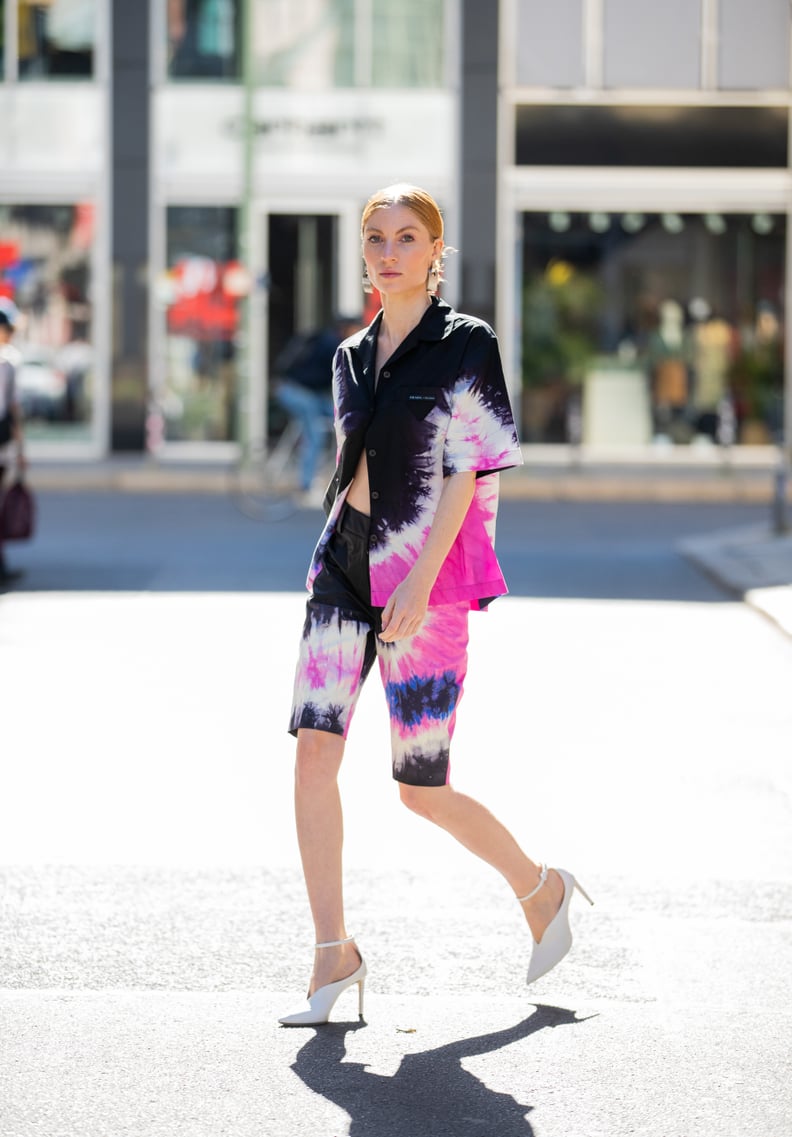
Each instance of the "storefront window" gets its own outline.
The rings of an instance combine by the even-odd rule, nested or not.
[[[733,442],[765,444],[778,440],[783,418],[783,297],[785,273],[785,216],[768,214],[578,213],[558,212],[523,214],[524,259],[522,319],[523,435],[525,441],[712,447]]]
[[[95,213],[92,203],[56,206],[0,205],[0,294],[13,300],[21,314],[13,344],[21,354],[17,372],[18,389],[29,439],[88,438],[94,395],[90,255],[94,235]]]
[[[170,206],[167,211],[167,273],[160,285],[160,296],[167,309],[167,341],[165,386],[161,393],[159,411],[163,422],[164,438],[168,441],[230,441],[235,437],[237,412],[236,339],[239,323],[239,304],[242,288],[240,267],[235,259],[237,244],[237,212],[234,208]]]
[[[241,0],[167,0],[168,74],[170,78],[196,79],[237,79],[240,73]]]
[[[443,85],[444,30],[443,21],[443,0],[403,0],[398,5],[389,0],[373,0],[372,55],[371,84],[378,87],[438,87]]]
[[[443,85],[444,34],[444,0],[403,0],[398,4],[383,0],[306,0],[298,5],[291,0],[258,0],[255,9],[255,79],[260,85],[301,89],[365,86],[384,87],[439,87]]]
[[[60,79],[87,78],[93,76],[96,35],[97,0],[18,0],[18,65],[20,78],[34,80],[51,77]]]

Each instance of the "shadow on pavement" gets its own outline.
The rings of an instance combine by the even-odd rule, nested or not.
[[[493,1133],[501,1137],[532,1137],[534,1131],[526,1118],[532,1107],[507,1094],[491,1090],[462,1066],[462,1059],[492,1052],[524,1039],[544,1029],[583,1022],[574,1011],[538,1004],[534,1013],[517,1025],[481,1036],[456,1041],[431,1050],[405,1055],[396,1073],[391,1077],[370,1073],[363,1063],[345,1062],[347,1033],[361,1029],[365,1024],[326,1024],[301,1049],[292,1068],[309,1089],[335,1104],[350,1116],[349,1137],[461,1137],[465,1134]]]

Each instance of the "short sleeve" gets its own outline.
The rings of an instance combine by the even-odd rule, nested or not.
[[[462,472],[488,473],[521,465],[523,460],[505,381],[497,341],[493,331],[482,323],[473,327],[451,395],[451,415],[444,448],[443,468],[445,476]]]

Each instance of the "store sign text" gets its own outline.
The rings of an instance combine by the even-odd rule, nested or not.
[[[278,138],[328,138],[334,141],[345,140],[367,140],[384,134],[387,126],[382,118],[362,117],[346,119],[321,119],[309,120],[283,117],[265,120],[254,119],[251,124],[251,132],[255,137]],[[237,118],[226,122],[224,133],[235,138],[243,137],[245,130],[245,119]]]

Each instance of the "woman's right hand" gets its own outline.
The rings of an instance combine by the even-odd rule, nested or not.
[[[428,605],[430,589],[421,584],[411,573],[399,584],[391,595],[382,613],[382,629],[379,634],[380,640],[386,643],[408,638],[418,631],[424,619]]]

